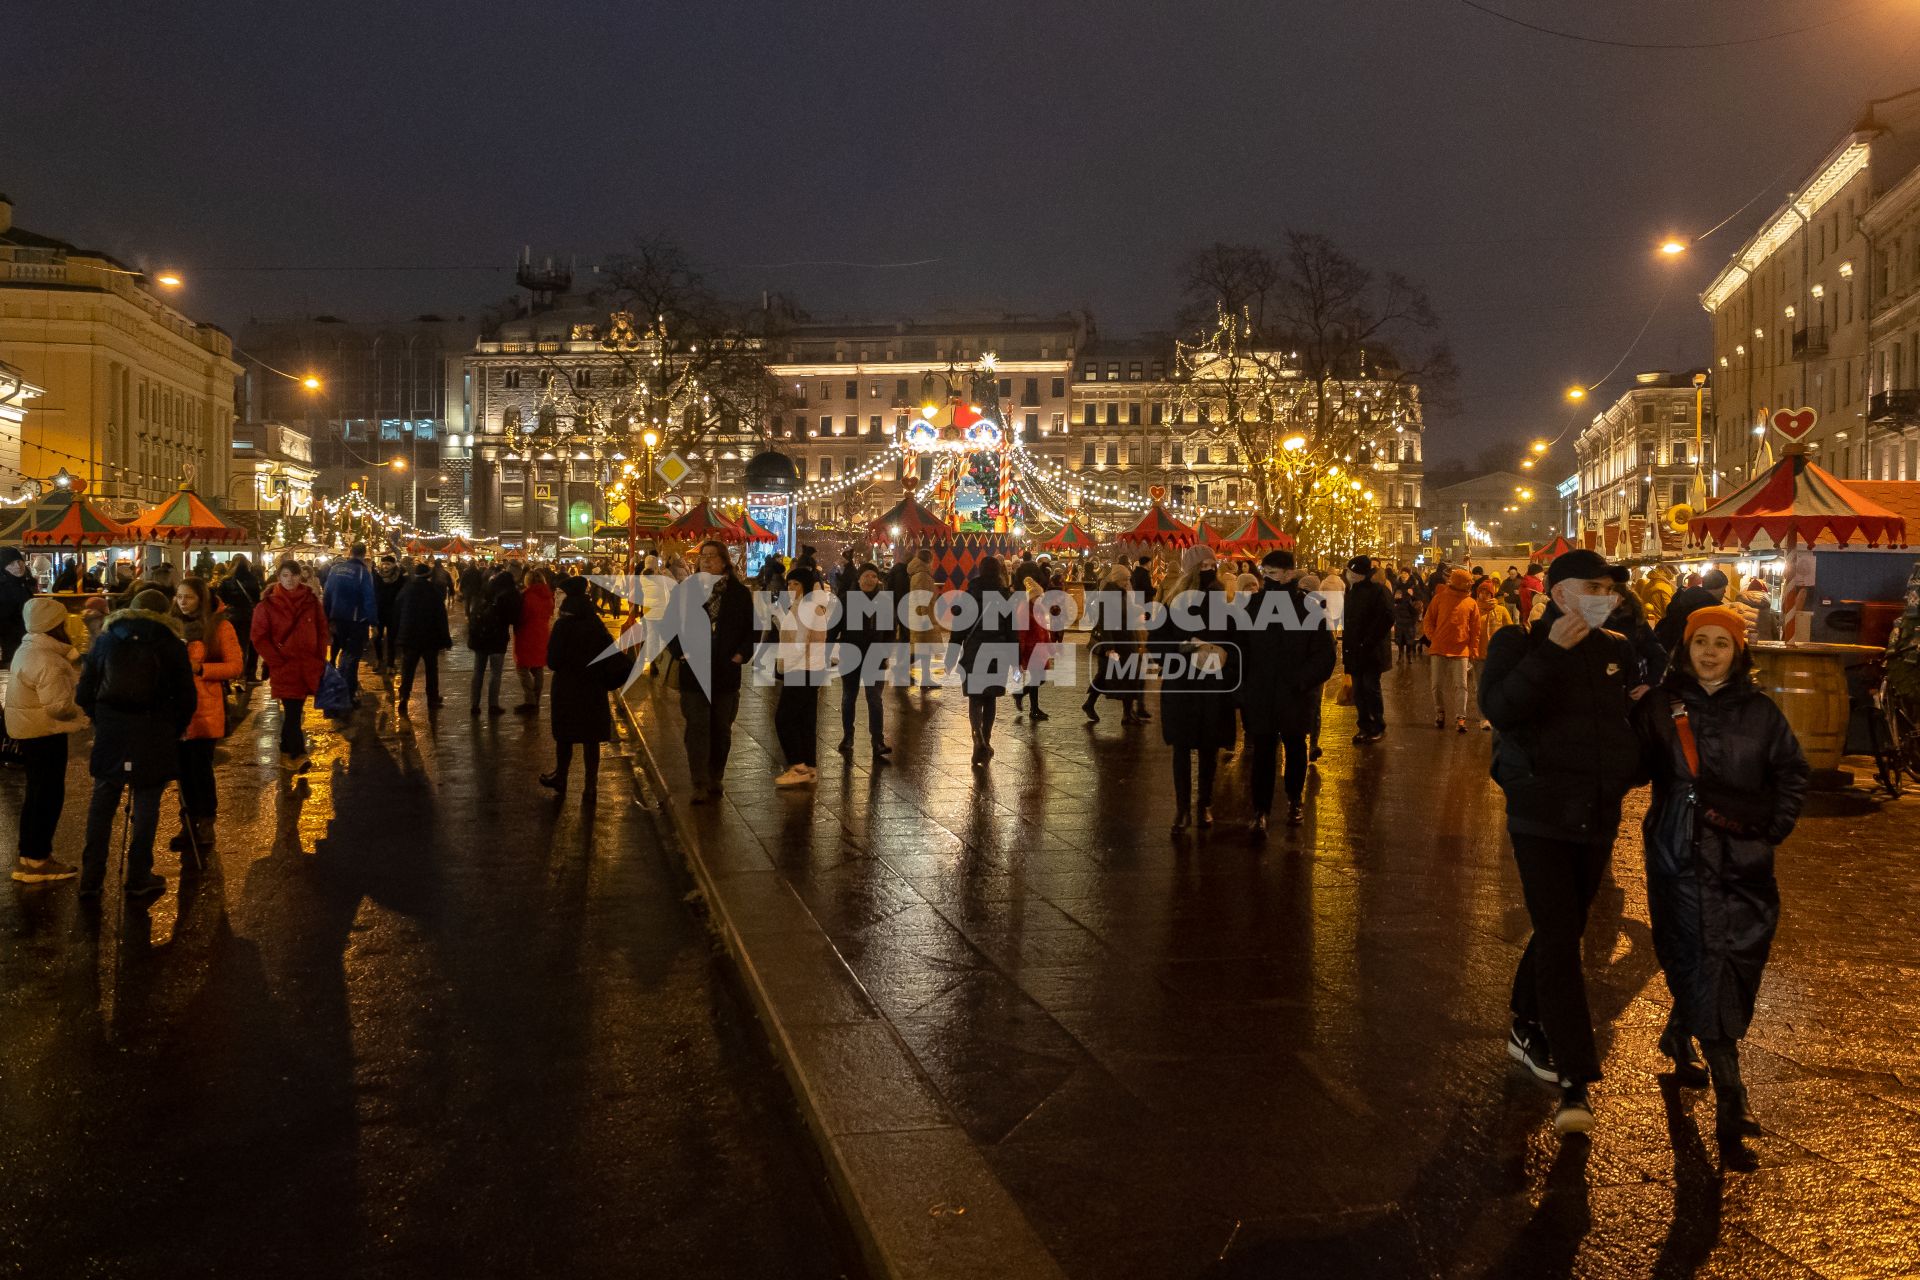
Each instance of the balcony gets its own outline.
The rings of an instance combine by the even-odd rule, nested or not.
[[[1795,330],[1792,340],[1792,356],[1796,359],[1825,356],[1828,351],[1828,334],[1825,326],[1810,326]]]
[[[1904,426],[1920,423],[1920,389],[1899,389],[1876,393],[1870,398],[1868,418],[1871,423]]]

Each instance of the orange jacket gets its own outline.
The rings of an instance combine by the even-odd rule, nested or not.
[[[196,677],[197,703],[192,719],[184,735],[185,739],[224,738],[226,733],[223,681],[239,678],[242,673],[242,651],[234,629],[221,612],[216,614],[205,638],[188,643],[189,658],[199,668]]]
[[[1472,575],[1464,569],[1454,569],[1446,584],[1436,589],[1423,619],[1422,634],[1428,640],[1428,655],[1460,658],[1474,655],[1476,634],[1480,627],[1479,611],[1471,596]]]

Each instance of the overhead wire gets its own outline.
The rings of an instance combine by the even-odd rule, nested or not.
[[[1526,20],[1494,8],[1477,0],[1457,0],[1463,5],[1492,18],[1533,32],[1568,41],[1607,47],[1643,50],[1699,51],[1755,45],[1813,32],[1842,23],[1873,9],[1885,7],[1891,0],[1871,0],[1823,20],[1788,29],[1720,40],[1683,42],[1659,41],[1638,41],[1588,35]]]

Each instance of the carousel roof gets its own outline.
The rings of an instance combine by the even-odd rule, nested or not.
[[[1221,534],[1207,519],[1203,518],[1195,524],[1193,531],[1194,537],[1193,542],[1195,546],[1221,551],[1231,550],[1233,540],[1229,536]]]
[[[1562,535],[1556,537],[1553,541],[1531,551],[1530,556],[1531,560],[1544,566],[1564,554],[1581,548]]]
[[[1775,545],[1799,543],[1811,546],[1826,534],[1843,547],[1857,535],[1868,545],[1905,545],[1906,527],[1903,517],[1858,492],[1815,464],[1808,455],[1791,446],[1775,465],[1688,522],[1689,541],[1749,546],[1762,534]]]
[[[779,539],[777,535],[758,522],[749,514],[744,513],[736,523],[749,543],[758,543],[777,542]]]

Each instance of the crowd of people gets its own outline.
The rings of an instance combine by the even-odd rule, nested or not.
[[[1333,704],[1353,707],[1353,743],[1364,749],[1388,733],[1381,680],[1398,666],[1423,666],[1435,731],[1487,730],[1532,934],[1512,982],[1509,1055],[1560,1090],[1556,1129],[1584,1133],[1594,1122],[1587,1086],[1600,1075],[1579,950],[1591,902],[1610,863],[1628,791],[1653,784],[1642,838],[1655,945],[1675,1001],[1661,1044],[1681,1085],[1714,1086],[1724,1136],[1755,1131],[1738,1060],[1780,909],[1772,853],[1796,823],[1809,772],[1786,719],[1752,680],[1748,641],[1772,625],[1757,583],[1737,595],[1718,571],[1684,584],[1658,569],[1640,583],[1585,549],[1497,577],[1468,565],[1401,568],[1361,557],[1318,573],[1284,550],[1226,563],[1204,549],[1070,569],[1041,557],[983,558],[963,581],[942,582],[925,550],[883,566],[847,555],[827,572],[809,547],[790,562],[771,556],[749,584],[722,543],[705,543],[675,565],[662,616],[696,806],[722,795],[742,690],[750,675],[771,684],[782,767],[769,785],[801,791],[818,782],[819,690],[840,683],[839,753],[853,757],[864,705],[866,752],[877,772],[892,761],[884,687],[943,684],[964,696],[975,770],[990,768],[1002,699],[1033,724],[1069,642],[1057,604],[1071,581],[1083,586],[1090,673],[1082,714],[1097,723],[1102,699],[1119,703],[1123,723],[1160,725],[1175,803],[1174,832],[1211,826],[1221,754],[1240,752],[1255,839],[1282,802],[1287,825],[1304,823],[1308,771],[1319,755],[1330,680],[1342,676]],[[524,716],[548,706],[557,756],[540,783],[564,793],[579,755],[584,800],[594,799],[600,745],[612,735],[609,695],[630,678],[588,578],[549,567],[370,558],[361,545],[322,567],[284,559],[264,585],[245,557],[179,579],[165,564],[119,579],[83,612],[84,657],[65,604],[36,594],[17,553],[0,548],[0,655],[9,667],[4,720],[26,777],[14,879],[31,883],[77,878],[83,895],[102,893],[116,811],[131,790],[125,893],[138,898],[166,890],[151,861],[164,792],[178,783],[182,874],[194,874],[218,838],[214,752],[262,671],[280,710],[280,765],[291,776],[308,767],[307,706],[350,717],[361,698],[361,666],[394,687],[394,712],[409,717],[418,671],[429,711],[441,705],[438,656],[454,644],[451,608],[458,603],[470,652],[469,715],[497,715],[510,651]],[[92,724],[91,791],[80,867],[54,858],[71,733]]]
[[[586,576],[517,562],[497,567],[383,555],[376,561],[357,543],[346,556],[317,566],[284,558],[264,584],[245,554],[183,577],[171,564],[62,569],[55,583],[94,593],[75,616],[56,596],[39,594],[18,549],[0,548],[0,660],[9,671],[4,703],[7,745],[25,777],[13,880],[31,884],[77,879],[84,898],[102,894],[116,814],[130,791],[124,892],[136,900],[165,892],[167,882],[153,872],[153,850],[167,788],[177,788],[181,828],[172,841],[185,876],[202,872],[218,841],[215,753],[263,681],[280,708],[279,765],[291,777],[309,768],[308,708],[349,717],[361,703],[361,667],[396,685],[395,713],[410,716],[415,673],[423,669],[427,708],[439,707],[438,659],[453,643],[450,608],[458,602],[475,660],[470,713],[497,713],[504,653],[511,645],[522,692],[516,713],[536,716],[547,701],[556,749],[555,768],[540,777],[542,785],[565,792],[577,746],[583,758],[582,799],[595,800],[599,746],[611,736],[610,692],[627,678],[623,658],[599,661],[614,639],[589,598]],[[64,808],[69,735],[90,725],[92,787],[79,867],[54,857],[55,837]]]

